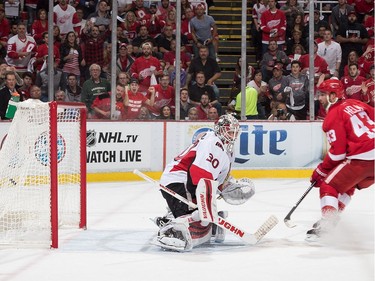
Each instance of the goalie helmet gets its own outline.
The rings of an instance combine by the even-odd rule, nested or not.
[[[238,120],[232,115],[231,114],[221,115],[220,118],[215,122],[214,129],[215,135],[222,141],[225,146],[225,147],[228,152],[232,152],[234,143],[236,140],[240,132],[240,128]]]

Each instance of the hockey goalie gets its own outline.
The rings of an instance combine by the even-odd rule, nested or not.
[[[152,243],[164,249],[176,251],[189,251],[194,247],[210,241],[212,236],[216,243],[224,241],[225,231],[213,224],[219,221],[219,216],[226,218],[228,212],[216,210],[216,196],[223,198],[227,203],[236,205],[245,203],[255,192],[253,184],[248,178],[236,180],[228,176],[234,159],[234,144],[240,133],[240,127],[238,121],[231,115],[223,115],[215,123],[213,132],[207,132],[199,138],[166,166],[160,180],[160,184],[170,189],[174,192],[197,204],[197,209],[192,209],[187,205],[163,191],[162,194],[167,203],[169,211],[166,216],[155,218],[155,222],[160,228],[157,236]]]

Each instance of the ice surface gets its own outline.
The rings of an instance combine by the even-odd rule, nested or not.
[[[165,214],[165,203],[157,189],[148,183],[143,182],[88,184],[88,227],[87,231],[72,229],[64,229],[60,231],[59,249],[0,249],[0,281],[11,281],[128,281],[207,280],[292,281],[296,280],[313,281],[323,281],[327,280],[350,281],[356,280],[367,281],[374,280],[374,188],[358,191],[344,214],[339,225],[332,235],[320,244],[310,244],[304,241],[305,233],[314,222],[320,218],[320,203],[318,197],[318,190],[314,188],[292,215],[292,219],[298,226],[294,228],[287,228],[283,222],[285,216],[308,187],[309,183],[307,179],[283,179],[261,180],[255,179],[256,194],[245,205],[231,206],[219,200],[218,209],[230,211],[228,220],[252,233],[272,214],[276,215],[280,222],[257,246],[243,246],[239,239],[228,234],[224,244],[207,244],[188,253],[177,253],[163,251],[149,243],[156,236],[157,228],[149,218]]]

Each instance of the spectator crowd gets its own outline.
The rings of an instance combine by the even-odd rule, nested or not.
[[[288,0],[280,4],[275,0],[258,0],[253,4],[252,13],[253,21],[251,29],[252,43],[256,51],[257,66],[261,72],[251,66],[246,80],[247,86],[257,90],[258,98],[246,106],[254,109],[246,115],[248,119],[293,120],[304,120],[309,119],[310,98],[314,98],[315,119],[323,119],[329,106],[328,101],[323,101],[316,89],[316,85],[334,76],[341,81],[345,89],[345,99],[356,99],[374,106],[375,97],[374,92],[374,0],[350,0],[324,1],[314,2],[314,34],[309,34],[309,26],[308,1]],[[238,74],[240,70],[239,65],[234,77],[232,95],[230,105],[232,110],[238,110],[235,106],[239,83]],[[308,38],[314,38],[313,53],[309,53]],[[309,65],[310,57],[314,60],[313,73],[309,73]],[[314,89],[310,89],[309,80],[314,79]],[[246,95],[250,92],[246,88]]]
[[[219,36],[215,19],[207,13],[213,2],[181,0],[181,47],[180,62],[176,64],[176,12],[175,3],[168,0],[118,0],[117,42],[111,42],[112,24],[112,0],[53,0],[53,46],[48,45],[48,14],[49,2],[45,0],[25,0],[22,11],[18,0],[0,1],[0,119],[4,120],[9,100],[16,91],[22,100],[37,99],[43,102],[48,101],[48,67],[54,67],[54,100],[86,103],[88,117],[95,119],[111,119],[111,95],[115,95],[116,103],[115,118],[121,120],[175,119],[175,81],[180,78],[180,120],[216,120],[225,110],[240,113],[241,58],[237,60],[230,100],[225,108],[220,101],[220,91],[216,82],[221,76],[220,60],[218,56]],[[323,120],[328,103],[319,97],[319,93],[309,88],[309,77],[313,75],[315,84],[333,76],[341,80],[345,87],[346,98],[355,98],[374,106],[374,0],[338,0],[336,4],[325,4],[320,8],[314,14],[314,73],[309,73],[308,39],[309,35],[306,3],[290,0],[280,4],[275,0],[256,0],[252,4],[251,44],[255,47],[257,63],[255,68],[249,64],[246,71],[246,118],[251,119],[290,120],[307,120],[310,96],[314,94],[316,117]],[[53,49],[53,65],[48,65],[49,48]],[[110,81],[113,74],[117,75],[115,89],[111,89]],[[111,69],[113,56],[116,60],[116,69]],[[176,77],[176,66],[180,67],[180,77]],[[116,54],[112,54],[112,44],[116,45]]]

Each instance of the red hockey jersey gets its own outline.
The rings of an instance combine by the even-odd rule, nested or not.
[[[348,99],[333,105],[329,109],[328,113],[323,123],[323,131],[326,133],[327,139],[330,144],[330,148],[322,163],[324,169],[330,170],[346,158],[348,159],[375,160],[375,144],[374,140],[375,136],[374,108],[366,104],[354,99]]]

